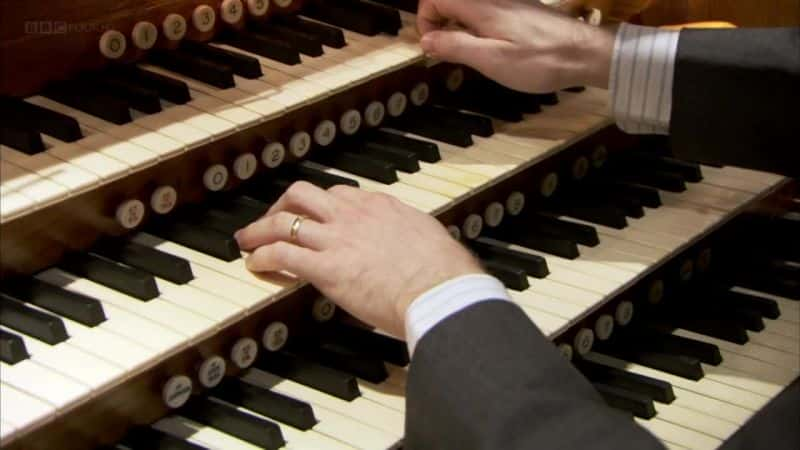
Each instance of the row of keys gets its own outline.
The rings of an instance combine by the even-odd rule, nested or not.
[[[133,66],[113,67],[105,71],[48,87],[43,93],[24,100],[0,99],[0,108],[15,119],[2,124],[4,172],[2,217],[4,221],[122,177],[209,142],[262,122],[418,60],[420,51],[412,52],[406,43],[374,37],[370,38],[298,17],[283,19],[283,26],[296,31],[305,30],[322,39],[330,32],[348,41],[347,48],[329,48],[325,56],[304,58],[302,67],[289,66],[267,57],[223,43],[193,44],[178,58],[172,56]],[[220,89],[210,84],[218,72],[207,62],[218,58],[247,67],[255,66],[273,75],[267,78],[248,79],[235,75],[237,88]],[[383,114],[400,115],[409,99],[402,94],[389,96],[385,105],[368,104],[361,113],[364,124],[377,123]],[[421,86],[411,91],[411,102],[423,101],[428,88]],[[351,112],[342,124],[342,131],[354,130],[357,121]],[[329,125],[320,129],[319,138],[323,141],[334,136]],[[312,141],[297,138],[295,151],[300,151]],[[178,59],[186,63],[178,67],[173,64]],[[197,70],[182,71],[197,66]]]

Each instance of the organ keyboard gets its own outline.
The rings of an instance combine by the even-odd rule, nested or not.
[[[800,311],[798,305],[797,182],[772,174],[731,167],[712,167],[671,159],[660,140],[627,138],[610,128],[606,91],[579,88],[539,96],[510,91],[464,68],[427,61],[416,44],[413,1],[226,1],[145,2],[149,7],[117,14],[101,1],[91,13],[56,11],[85,24],[90,31],[76,33],[77,22],[66,22],[53,73],[43,73],[42,57],[55,45],[39,7],[20,5],[2,39],[3,49],[19,67],[29,64],[30,73],[2,68],[0,109],[7,120],[0,126],[0,246],[0,440],[6,448],[87,448],[104,445],[120,448],[386,448],[402,445],[405,376],[409,359],[403,343],[354,322],[301,281],[285,275],[249,273],[231,233],[259,216],[293,181],[306,180],[323,187],[345,184],[388,194],[437,217],[508,287],[511,297],[616,408],[624,409],[671,448],[717,449],[798,378]]]

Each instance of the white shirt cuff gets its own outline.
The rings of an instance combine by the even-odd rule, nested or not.
[[[409,354],[413,354],[415,346],[424,335],[437,324],[452,315],[476,303],[488,300],[510,301],[510,297],[502,283],[495,278],[484,274],[472,274],[454,278],[431,289],[420,296],[408,307],[406,314],[406,338]]]
[[[609,86],[612,103],[612,114],[618,125],[623,131],[634,134],[668,134],[671,112],[675,62],[678,47],[679,31],[627,24],[623,23],[617,33],[612,60]]]

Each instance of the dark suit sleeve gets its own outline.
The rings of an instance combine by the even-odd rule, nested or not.
[[[676,59],[670,131],[674,151],[678,157],[719,165],[734,165],[773,172],[800,178],[800,28],[745,29],[723,30],[683,30],[680,35]]]
[[[609,408],[590,385],[537,329],[517,306],[509,302],[488,301],[476,304],[444,320],[429,331],[417,345],[411,365],[407,388],[407,403],[405,448],[410,450],[427,449],[565,449],[584,448],[618,450],[626,448],[643,450],[663,448],[659,442],[627,416]]]

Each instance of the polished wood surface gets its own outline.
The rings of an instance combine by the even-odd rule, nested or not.
[[[39,90],[49,81],[67,78],[81,71],[101,68],[110,62],[99,51],[99,39],[105,31],[112,29],[122,32],[127,38],[127,48],[125,54],[116,61],[129,62],[142,58],[146,52],[136,49],[131,41],[130,32],[138,21],[151,21],[159,30],[159,37],[154,48],[173,48],[179,42],[166,40],[161,29],[164,18],[170,13],[178,13],[187,20],[187,33],[184,39],[203,41],[208,40],[227,27],[242,27],[247,20],[266,21],[273,15],[293,12],[301,6],[303,0],[295,0],[286,8],[280,8],[273,1],[266,15],[258,18],[248,17],[248,12],[244,13],[240,22],[232,25],[224,23],[220,18],[219,10],[222,0],[128,0],[117,1],[97,0],[76,0],[68,2],[48,2],[45,8],[41,2],[22,2],[10,0],[0,0],[0,94],[19,96],[31,95]],[[218,12],[215,28],[208,32],[203,33],[194,28],[191,21],[191,14],[195,7],[204,4],[211,6]]]
[[[787,26],[800,26],[800,0],[764,0],[760,1],[744,0],[654,0],[638,19],[641,23],[649,25],[663,25],[705,21],[728,21],[739,27],[764,27]]]

